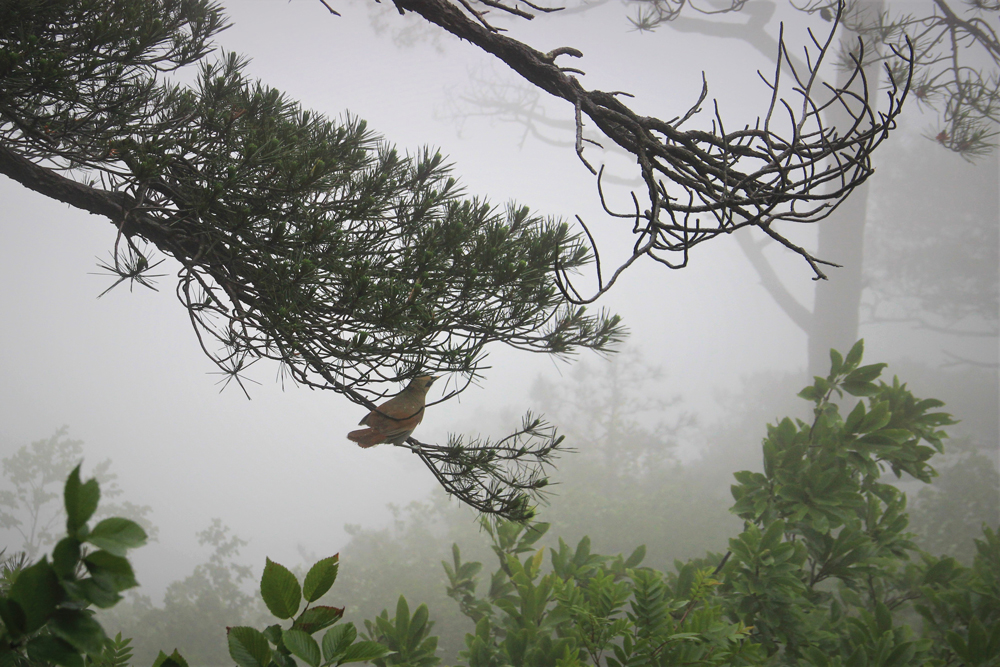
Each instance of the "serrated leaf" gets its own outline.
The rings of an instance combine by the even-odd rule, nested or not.
[[[322,641],[322,649],[324,660],[328,662],[332,660],[347,649],[356,638],[357,634],[356,629],[352,623],[348,623],[328,630],[324,635]]]
[[[70,536],[75,536],[80,528],[84,526],[96,510],[100,496],[99,484],[94,478],[82,483],[80,477],[80,464],[69,474],[64,490],[64,503],[67,516],[67,531]]]
[[[166,655],[163,651],[160,651],[158,657],[154,662],[153,667],[188,667],[187,661],[179,653],[176,648],[170,655]]]
[[[230,656],[241,667],[266,667],[271,659],[271,651],[269,643],[262,633],[251,627],[237,626],[226,629]]]
[[[28,642],[26,648],[29,659],[35,663],[46,663],[58,665],[65,667],[84,667],[84,660],[79,651],[63,639],[50,635],[40,635]]]
[[[284,631],[282,639],[284,646],[294,655],[313,667],[318,667],[321,657],[319,645],[311,636],[301,630],[292,629]]]
[[[266,639],[272,644],[276,646],[280,643],[283,631],[279,624],[274,624],[267,627],[263,632]]]
[[[271,653],[271,659],[276,667],[298,667],[298,664],[291,655],[276,650]]]
[[[266,605],[273,615],[280,619],[288,619],[293,617],[300,606],[302,594],[300,586],[294,575],[285,567],[272,561],[268,557],[262,576],[260,589],[262,597]]]
[[[55,611],[58,604],[65,596],[57,574],[44,556],[40,561],[22,570],[11,586],[9,594],[11,600],[15,601],[24,612],[24,633],[31,633],[41,628]]]
[[[355,662],[370,661],[395,653],[380,643],[368,641],[361,641],[353,644],[345,650],[342,656],[337,663],[339,665]]]
[[[311,635],[324,629],[335,623],[343,616],[344,608],[338,608],[330,606],[315,606],[304,611],[294,623],[293,627],[301,630]]]
[[[339,566],[339,554],[319,561],[312,566],[306,576],[303,583],[303,594],[308,603],[314,602],[327,592],[332,586],[336,579]]]
[[[124,556],[128,549],[141,546],[146,543],[147,536],[144,530],[135,522],[121,517],[111,517],[101,521],[91,530],[85,541],[119,557]]]

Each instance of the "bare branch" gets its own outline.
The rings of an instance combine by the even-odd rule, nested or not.
[[[756,126],[727,133],[717,113],[714,131],[680,130],[680,124],[690,119],[707,95],[704,89],[695,106],[673,123],[637,115],[613,93],[586,90],[575,77],[553,64],[554,57],[506,36],[484,29],[448,0],[394,0],[398,9],[414,12],[499,58],[532,84],[574,105],[576,152],[587,168],[600,178],[600,174],[583,156],[583,126],[589,120],[614,144],[636,157],[647,200],[633,215],[633,232],[639,236],[627,266],[643,255],[674,268],[686,266],[689,250],[699,243],[747,226],[756,226],[805,259],[819,280],[826,277],[820,267],[824,262],[786,239],[775,225],[780,222],[811,223],[824,219],[872,173],[871,154],[893,127],[908,89],[909,79],[898,85],[890,72],[887,111],[877,113],[871,103],[868,83],[862,67],[864,49],[846,86],[820,89],[817,71],[830,53],[834,30],[822,43],[813,36],[814,56],[808,59],[806,72],[797,72],[781,38],[774,78],[765,81],[772,91],[772,105]],[[602,275],[598,277],[598,293],[582,299],[563,270],[558,284],[566,297],[576,303],[590,303],[606,289]],[[850,117],[850,127],[834,128],[824,125],[823,113],[837,105]],[[780,77],[784,67],[792,74],[787,89]],[[913,55],[909,49],[899,56],[905,64]],[[787,100],[797,98],[796,112]]]

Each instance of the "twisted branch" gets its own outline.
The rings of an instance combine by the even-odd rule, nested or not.
[[[400,12],[412,11],[499,58],[535,86],[574,105],[577,153],[585,166],[596,175],[603,208],[612,217],[632,219],[632,232],[637,236],[632,255],[606,281],[599,272],[597,293],[585,298],[571,283],[567,267],[556,263],[559,289],[571,303],[590,304],[609,289],[624,269],[643,255],[674,269],[686,266],[690,250],[701,242],[753,225],[807,261],[817,279],[826,279],[822,265],[833,265],[788,240],[774,225],[781,222],[814,223],[824,219],[874,172],[870,156],[894,126],[909,87],[913,47],[893,53],[904,63],[906,79],[898,81],[899,68],[886,67],[889,80],[886,112],[876,112],[863,68],[864,46],[860,41],[852,75],[845,86],[836,88],[819,81],[817,71],[830,54],[834,33],[844,11],[841,5],[829,35],[822,41],[809,31],[814,56],[808,56],[805,71],[799,71],[790,57],[781,34],[777,64],[771,79],[762,78],[773,94],[767,112],[754,126],[727,133],[717,107],[710,131],[685,130],[680,127],[699,111],[708,91],[682,116],[669,122],[635,113],[619,99],[623,93],[586,90],[572,72],[555,64],[555,54],[571,52],[566,47],[545,53],[499,33],[497,29],[473,20],[449,0],[393,0]],[[596,170],[584,156],[583,124],[589,120],[609,139],[636,158],[640,178],[645,185],[642,206],[632,194],[633,213],[620,213],[607,206],[602,187],[603,169]],[[841,107],[851,120],[846,128],[825,126],[822,116],[833,106]],[[782,82],[783,72],[790,72],[790,84]]]

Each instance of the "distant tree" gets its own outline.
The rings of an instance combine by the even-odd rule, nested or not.
[[[220,629],[227,625],[257,622],[265,612],[258,596],[253,595],[246,585],[252,576],[251,568],[239,560],[239,550],[248,543],[230,532],[220,519],[213,519],[210,526],[197,534],[199,545],[211,547],[212,551],[207,561],[196,566],[190,575],[169,585],[166,590],[162,605],[157,605],[147,596],[133,592],[128,598],[112,609],[99,612],[98,619],[109,629],[134,639],[135,664],[152,664],[161,648],[179,649],[193,664],[220,665],[228,662],[225,635]]]
[[[971,564],[976,553],[974,539],[982,533],[982,526],[1000,526],[1000,473],[995,462],[967,439],[950,441],[948,455],[938,467],[939,476],[931,486],[921,489],[915,497],[910,509],[911,527],[917,535],[916,543],[924,550],[937,556],[948,555],[967,565]]]
[[[582,348],[611,351],[624,333],[617,316],[588,312],[563,298],[552,267],[571,272],[588,264],[588,249],[566,224],[536,216],[517,204],[501,210],[480,199],[465,197],[441,155],[427,149],[405,158],[353,116],[336,122],[303,109],[278,91],[243,76],[246,60],[232,53],[210,62],[211,39],[227,26],[220,6],[207,0],[103,1],[0,2],[0,173],[37,192],[107,219],[117,232],[106,270],[118,280],[150,286],[157,264],[152,247],[179,263],[177,292],[205,352],[228,378],[241,383],[246,369],[261,358],[279,362],[284,377],[309,386],[333,390],[366,407],[416,373],[458,374],[457,392],[478,376],[488,344],[498,341],[526,350],[566,356]],[[539,420],[527,419],[523,428],[502,442],[452,440],[445,447],[406,442],[450,492],[483,511],[521,519],[530,512],[528,497],[544,484],[541,468],[558,446],[557,437]],[[161,75],[200,62],[202,71],[192,88],[164,82]]]
[[[20,534],[21,544],[7,542],[11,549],[25,552],[29,560],[35,559],[41,551],[53,544],[65,521],[65,515],[60,494],[65,479],[84,457],[84,442],[67,437],[68,427],[63,426],[47,439],[38,440],[24,446],[0,461],[5,482],[0,492],[0,528]],[[120,497],[124,492],[117,483],[117,474],[110,471],[112,460],[106,459],[93,467],[93,475],[103,487],[104,502],[96,517],[116,515],[131,519],[142,526],[151,540],[156,538],[157,530],[148,517],[153,509],[146,505],[137,505],[129,501],[107,502],[107,500]]]
[[[665,567],[678,558],[691,558],[720,547],[738,523],[728,511],[729,499],[717,486],[707,483],[707,470],[695,461],[680,463],[677,448],[696,439],[699,429],[695,415],[682,408],[682,397],[672,393],[671,384],[661,368],[649,365],[642,351],[630,347],[610,360],[579,364],[561,382],[537,381],[532,392],[533,401],[551,417],[575,452],[561,461],[559,484],[552,489],[552,498],[538,514],[560,537],[573,542],[587,535],[595,548],[608,553],[634,549],[635,535],[643,534],[651,566]],[[729,465],[723,473],[727,479],[733,470]]]
[[[871,325],[906,323],[920,330],[937,333],[961,344],[971,339],[984,340],[1000,336],[1000,233],[1000,161],[994,156],[973,165],[944,154],[941,159],[929,159],[926,143],[913,140],[895,142],[881,154],[886,158],[872,187],[872,202],[865,231],[865,290],[862,306],[862,322]],[[949,348],[953,361],[997,366],[992,359],[973,358]],[[932,182],[939,191],[950,193],[948,198],[915,196]],[[950,342],[948,348],[960,346]]]

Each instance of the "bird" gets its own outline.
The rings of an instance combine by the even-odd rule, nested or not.
[[[368,428],[356,430],[346,434],[349,440],[355,442],[363,449],[382,443],[399,444],[406,440],[421,421],[423,416],[427,391],[436,379],[430,376],[420,376],[411,380],[404,390],[373,410],[360,421],[359,425],[369,426]]]

